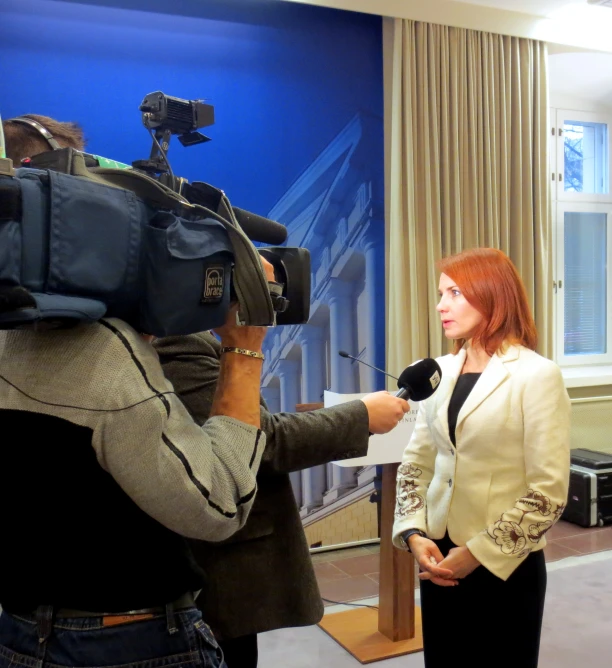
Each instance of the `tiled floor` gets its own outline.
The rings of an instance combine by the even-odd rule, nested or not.
[[[324,601],[325,605],[332,605],[336,602],[354,601],[378,596],[379,545],[366,546],[313,554],[313,561],[322,597],[330,600]],[[545,550],[545,557],[548,562],[612,549],[612,526],[602,528],[596,527],[587,529],[560,520],[547,535],[548,544]]]
[[[590,668],[611,668],[612,636],[609,629],[612,616],[612,549],[596,553],[566,558],[548,564],[548,583],[539,664],[540,668],[574,668],[582,666]],[[261,668],[339,668],[359,668],[360,664],[334,639],[316,625],[296,628],[287,628],[261,634],[258,643]],[[369,665],[382,668],[424,668],[424,659],[422,651],[407,655],[383,660]],[[500,652],[514,650],[512,631],[520,632],[520,623],[504,637]],[[518,668],[522,666],[520,653],[513,652],[514,663]],[[342,612],[336,608],[351,609],[344,606],[328,606],[327,612]],[[444,627],[448,620],[442,619],[440,623],[440,639],[444,638]],[[378,599],[373,597],[361,602],[377,605]],[[496,655],[490,662],[492,668],[499,662]],[[347,558],[370,557],[370,553]],[[342,561],[335,560],[327,563],[342,565]],[[596,539],[602,541],[608,531]],[[558,533],[570,537],[559,528]],[[581,531],[581,538],[590,535]],[[414,597],[418,604],[418,592]]]

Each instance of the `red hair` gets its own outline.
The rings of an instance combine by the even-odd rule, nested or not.
[[[505,343],[522,345],[534,351],[537,344],[537,330],[528,302],[525,287],[513,263],[502,251],[491,248],[474,248],[442,259],[438,263],[438,268],[455,282],[469,303],[484,316],[473,337],[473,342],[491,355],[503,348]],[[455,340],[454,353],[458,353],[465,343],[464,339]]]

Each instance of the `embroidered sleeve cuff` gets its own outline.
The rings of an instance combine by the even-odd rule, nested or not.
[[[478,534],[471,539],[467,541],[466,545],[471,553],[485,568],[504,581],[509,577],[524,560],[528,555],[531,550],[527,548],[518,550],[516,544],[511,552],[505,543],[499,544],[485,531]]]

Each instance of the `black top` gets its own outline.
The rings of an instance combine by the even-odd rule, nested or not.
[[[481,373],[466,373],[459,376],[449,403],[448,412],[448,417],[449,433],[452,443],[456,446],[455,432],[459,411],[481,375]]]
[[[98,462],[92,444],[92,430],[54,416],[13,410],[1,410],[0,415],[3,437],[0,459],[0,503],[3,509],[0,526],[3,541],[0,553],[0,604],[9,611],[27,613],[44,604],[83,610],[115,612],[157,606],[173,601],[185,592],[203,588],[202,573],[194,563],[185,539],[160,524],[140,509]]]

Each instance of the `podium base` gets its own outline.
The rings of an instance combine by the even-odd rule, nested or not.
[[[318,626],[337,642],[362,664],[372,663],[381,660],[416,652],[423,650],[423,643],[420,608],[415,606],[415,638],[394,642],[378,631],[378,611],[370,608],[364,608],[325,615]]]

